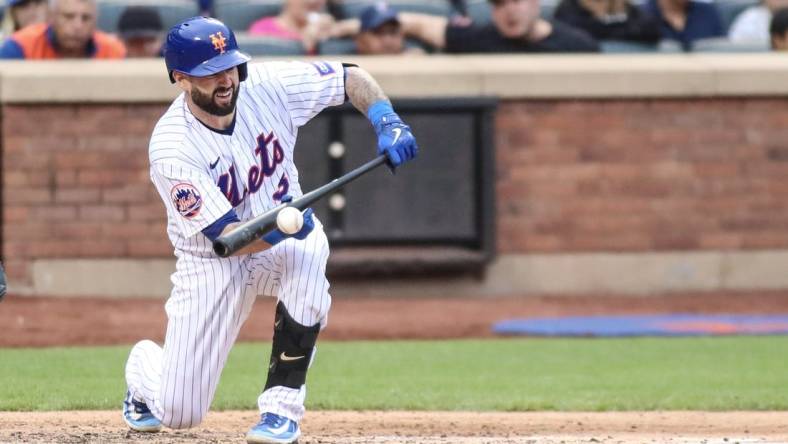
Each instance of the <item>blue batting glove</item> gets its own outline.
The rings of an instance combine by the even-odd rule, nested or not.
[[[386,154],[387,158],[387,163],[392,172],[399,166],[416,157],[418,153],[418,146],[409,126],[403,123],[401,119],[394,111],[390,102],[386,100],[381,100],[371,105],[367,113],[369,119],[373,125],[378,138],[378,154]]]
[[[272,246],[286,239],[291,237],[299,240],[303,240],[313,231],[315,224],[313,217],[313,208],[308,208],[303,213],[304,222],[300,231],[290,235],[286,234],[277,228],[267,233],[260,238]],[[292,201],[292,196],[286,194],[281,200],[282,203],[286,203]]]

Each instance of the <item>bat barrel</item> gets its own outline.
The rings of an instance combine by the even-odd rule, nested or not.
[[[214,242],[213,245],[214,252],[221,257],[228,257],[250,243],[254,240],[254,232],[247,228],[240,227],[227,235],[218,237]]]

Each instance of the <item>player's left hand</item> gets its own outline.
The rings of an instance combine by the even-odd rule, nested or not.
[[[287,234],[276,228],[262,236],[261,239],[272,246],[288,238],[294,238],[298,240],[304,240],[313,230],[315,226],[315,222],[313,217],[314,213],[313,208],[307,208],[303,213],[303,224],[301,229],[297,232],[293,234]],[[284,195],[281,200],[282,203],[292,202],[292,196],[288,195]]]
[[[303,220],[304,220],[302,228],[297,232],[289,236],[299,240],[303,240],[312,232],[314,228],[313,209],[308,207],[303,213]]]
[[[419,150],[418,146],[409,126],[405,124],[396,113],[391,113],[383,116],[375,126],[375,130],[378,137],[378,154],[386,154],[388,159],[387,163],[392,171],[401,165],[417,156]]]
[[[285,237],[292,237],[299,240],[304,240],[311,232],[314,228],[314,221],[313,217],[312,217],[314,213],[312,208],[307,208],[303,213],[303,225],[301,229],[297,232],[291,235],[289,235],[282,233]],[[282,197],[281,202],[284,203],[288,203],[292,201],[293,197],[287,194]]]

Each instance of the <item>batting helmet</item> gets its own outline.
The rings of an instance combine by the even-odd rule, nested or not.
[[[239,51],[236,39],[232,30],[220,21],[213,18],[203,17],[192,17],[181,22],[171,28],[167,36],[164,52],[165,61],[171,83],[175,83],[172,71],[178,71],[196,77],[208,76],[238,66],[240,81],[245,81],[247,74],[246,64],[251,58],[247,55]]]

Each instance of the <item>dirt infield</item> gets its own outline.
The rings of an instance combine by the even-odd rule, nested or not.
[[[532,444],[611,443],[625,444],[660,443],[726,444],[731,443],[788,443],[788,412],[634,412],[584,413],[538,412],[529,413],[426,412],[356,412],[310,411],[304,420],[302,444],[345,443],[406,444],[527,443]],[[323,340],[459,338],[492,336],[489,326],[496,321],[513,317],[594,314],[699,313],[788,313],[788,293],[780,292],[710,294],[698,293],[642,298],[598,295],[578,297],[520,297],[476,299],[444,298],[374,299],[362,297],[336,298]],[[166,321],[162,300],[112,300],[96,298],[28,298],[11,296],[0,305],[0,324],[4,329],[0,346],[27,346],[131,344],[143,336],[161,341]],[[212,412],[199,428],[149,435],[129,433],[118,412],[0,412],[0,442],[49,443],[118,443],[123,442],[202,443],[243,442],[243,434],[256,419],[256,412]],[[272,299],[260,299],[241,333],[240,340],[269,340],[274,306]]]
[[[303,422],[304,434],[299,442],[303,444],[343,443],[412,444],[486,443],[491,444],[517,443],[540,444],[601,443],[621,444],[668,443],[726,444],[739,443],[788,443],[788,412],[728,412],[724,413],[682,412],[574,413],[384,412],[351,412],[317,411],[308,413]],[[255,412],[211,412],[201,426],[194,429],[179,431],[166,430],[158,434],[129,433],[117,412],[78,412],[36,413],[16,412],[0,414],[0,442],[51,443],[121,443],[134,442],[155,443],[206,443],[243,442],[243,434],[256,418]]]

